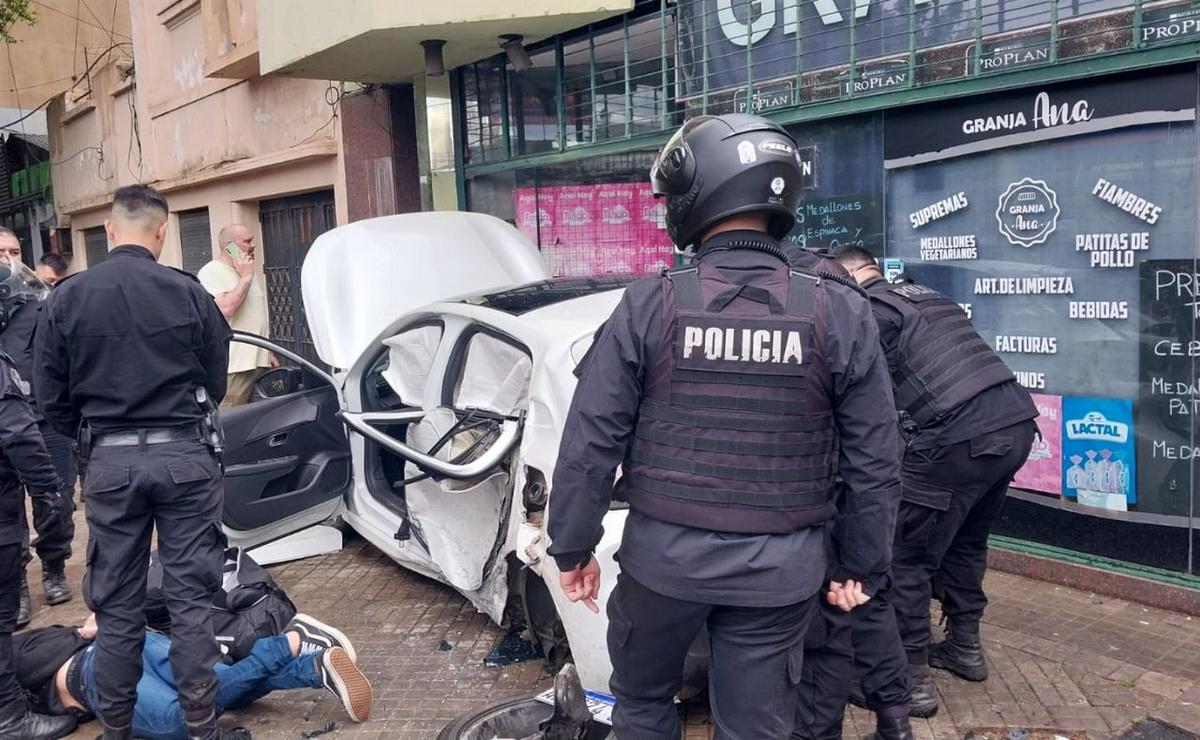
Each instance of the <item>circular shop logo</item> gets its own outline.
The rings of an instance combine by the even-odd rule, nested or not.
[[[770,184],[771,191],[776,195],[781,195],[783,192],[786,186],[785,180],[781,177],[775,177]]]
[[[996,216],[1001,234],[1012,244],[1026,248],[1044,243],[1055,230],[1060,213],[1056,193],[1044,181],[1025,178],[1018,182],[1010,184],[1000,197]]]

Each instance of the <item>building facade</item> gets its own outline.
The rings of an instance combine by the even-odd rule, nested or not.
[[[903,273],[954,296],[1038,402],[1042,435],[1015,485],[996,533],[1011,545],[1124,568],[1187,574],[1200,567],[1197,467],[1200,456],[1200,335],[1200,247],[1197,240],[1197,54],[1200,50],[1200,6],[1196,2],[1109,0],[769,0],[644,0],[627,13],[529,45],[532,66],[519,70],[502,54],[456,68],[452,75],[462,195],[468,208],[512,220],[537,241],[559,275],[651,271],[675,259],[646,179],[655,151],[684,119],[702,114],[754,111],[786,124],[798,141],[807,195],[790,240],[811,247],[866,246],[892,274]]]
[[[108,248],[103,228],[113,190],[122,185],[141,182],[154,185],[167,196],[171,209],[169,235],[162,262],[194,272],[215,255],[218,230],[231,221],[248,225],[255,232],[268,291],[273,339],[312,356],[299,293],[299,268],[314,237],[341,222],[419,209],[412,86],[350,86],[334,82],[260,76],[257,9],[254,0],[132,0],[130,42],[118,48],[47,107],[55,206],[72,231],[75,270],[103,260]]]
[[[53,202],[53,189],[50,174],[50,155],[47,135],[9,131],[4,137],[0,154],[0,224],[14,232],[21,243],[24,263],[32,265],[46,252],[71,253],[70,231],[59,228]]]

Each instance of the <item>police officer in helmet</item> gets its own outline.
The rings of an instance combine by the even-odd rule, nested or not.
[[[25,381],[32,380],[34,332],[44,299],[49,293],[49,287],[31,270],[20,261],[9,263],[10,276],[0,283],[0,347],[10,356]],[[39,531],[33,546],[42,564],[42,585],[45,602],[52,606],[68,602],[72,597],[65,572],[66,561],[71,555],[75,529],[73,519],[73,494],[64,498],[64,515],[50,531]],[[77,470],[75,453],[70,439],[54,431],[42,415],[31,394],[27,392],[27,396],[52,463],[66,490],[73,493],[76,484]],[[23,553],[18,629],[28,624],[31,618],[32,606],[25,570],[31,560],[29,549],[30,542],[28,521],[22,513]],[[0,240],[16,240],[16,236],[0,227]],[[34,496],[34,507],[41,506]]]
[[[117,188],[106,229],[112,248],[105,260],[61,281],[45,303],[35,337],[35,389],[43,412],[58,432],[74,435],[81,428],[81,455],[89,461],[85,487],[89,540],[88,572],[83,585],[85,599],[98,618],[99,632],[95,647],[97,708],[106,738],[130,738],[145,628],[143,605],[152,531],[157,530],[158,551],[165,569],[164,589],[172,619],[171,665],[189,738],[197,740],[236,736],[218,730],[214,708],[217,685],[212,668],[220,655],[211,624],[211,596],[219,584],[225,543],[219,524],[223,500],[222,472],[217,457],[204,442],[207,431],[205,401],[218,404],[225,393],[229,327],[214,302],[193,275],[158,264],[167,228],[168,205],[151,187],[136,185]]]
[[[668,232],[677,246],[697,246],[695,265],[631,284],[576,371],[579,380],[561,442],[547,524],[565,595],[595,610],[603,575],[594,556],[619,464],[624,472],[614,494],[630,505],[618,556],[621,567],[608,607],[615,733],[633,739],[679,738],[681,724],[672,700],[681,686],[684,656],[705,626],[711,639],[710,692],[718,738],[787,738],[793,726],[805,632],[824,584],[832,601],[847,611],[868,601],[861,580],[887,560],[898,441],[894,416],[878,413],[892,398],[869,304],[853,289],[789,267],[779,241],[794,225],[801,178],[794,142],[784,129],[758,116],[729,115],[692,119],[664,147],[651,172],[655,193],[666,198]],[[833,514],[834,473],[846,481],[844,548],[831,583],[826,578],[825,526]]]
[[[76,721],[69,717],[51,717],[31,712],[16,677],[11,636],[16,626],[19,607],[19,593],[27,546],[22,544],[25,487],[29,489],[34,502],[35,525],[39,532],[52,532],[70,515],[70,496],[52,465],[27,398],[28,384],[8,355],[0,349],[0,737],[36,740],[65,737],[75,729]],[[24,294],[28,288],[23,277],[12,270],[7,263],[0,262],[0,304],[7,306],[12,296]]]
[[[987,539],[1014,476],[1027,459],[1037,429],[1033,420],[1039,415],[1030,395],[973,327],[961,307],[950,298],[911,280],[893,284],[887,282],[870,252],[854,247],[837,251],[836,258],[869,294],[894,386],[894,398],[907,439],[901,465],[901,501],[896,526],[891,597],[912,675],[911,713],[915,716],[930,717],[939,709],[929,667],[948,670],[969,681],[984,681],[989,673],[978,630],[987,601],[982,585],[987,562]],[[929,611],[934,577],[943,585],[942,612],[948,618],[947,639],[931,646]]]

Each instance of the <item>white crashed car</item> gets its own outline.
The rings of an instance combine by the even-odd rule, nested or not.
[[[252,340],[305,367],[275,371],[258,383],[263,399],[226,413],[226,529],[232,543],[251,548],[263,563],[289,559],[340,547],[338,530],[316,525],[338,515],[376,547],[403,566],[453,587],[499,624],[528,624],[550,651],[562,650],[564,633],[586,689],[606,692],[609,674],[604,607],[619,570],[613,560],[627,513],[615,505],[604,521],[605,536],[596,553],[604,573],[599,616],[561,596],[555,564],[547,558],[546,515],[553,516],[552,475],[575,381],[572,371],[619,300],[625,281],[613,279],[552,281],[537,247],[511,225],[487,215],[455,212],[411,214],[356,222],[325,233],[314,242],[301,269],[304,307],[317,353],[337,371],[331,376],[267,342]]]

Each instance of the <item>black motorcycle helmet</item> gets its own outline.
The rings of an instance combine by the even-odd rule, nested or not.
[[[8,264],[0,260],[0,331],[6,329],[12,316],[22,304],[43,300],[49,293],[49,287],[37,277],[35,273],[22,263]]]
[[[682,248],[695,244],[714,225],[736,214],[759,212],[769,215],[769,233],[780,240],[793,229],[801,199],[802,170],[795,142],[783,127],[761,117],[743,114],[731,114],[719,116],[702,116],[690,120],[681,127],[660,152],[651,169],[653,194],[667,199],[666,223],[668,234],[677,247]]]

